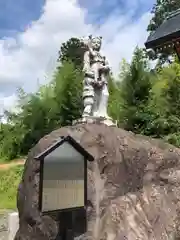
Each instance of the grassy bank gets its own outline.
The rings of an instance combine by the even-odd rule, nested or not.
[[[8,169],[0,169],[0,209],[16,209],[16,204],[17,188],[19,183],[21,179],[23,169],[23,165],[19,165],[17,166],[13,166]]]

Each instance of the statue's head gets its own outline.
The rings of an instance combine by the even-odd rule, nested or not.
[[[91,37],[91,44],[92,48],[96,50],[100,50],[102,42],[102,37],[100,36],[98,37]]]

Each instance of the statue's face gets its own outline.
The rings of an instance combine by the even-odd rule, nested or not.
[[[93,49],[98,50],[101,48],[101,39],[97,38],[93,38],[92,41],[92,45]]]

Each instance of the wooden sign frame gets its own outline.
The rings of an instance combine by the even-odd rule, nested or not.
[[[82,209],[82,207],[69,208],[63,209],[58,209],[50,211],[42,211],[43,191],[43,183],[44,163],[44,158],[54,151],[55,149],[59,147],[66,142],[67,142],[78,152],[84,157],[84,208],[86,208],[87,204],[87,161],[93,161],[94,159],[94,157],[90,154],[78,143],[70,136],[69,135],[65,137],[61,137],[58,141],[43,152],[34,158],[39,161],[40,161],[40,170],[39,189],[39,211],[43,213],[44,214],[50,213],[51,214],[65,212],[67,212],[75,210]]]

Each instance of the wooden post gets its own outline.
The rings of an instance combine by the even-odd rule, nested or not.
[[[175,42],[174,44],[174,48],[180,62],[180,45],[177,45]]]
[[[66,211],[68,212],[63,212],[59,213],[59,230],[58,234],[56,238],[56,240],[73,240],[74,238],[73,228],[72,223],[72,211]]]

